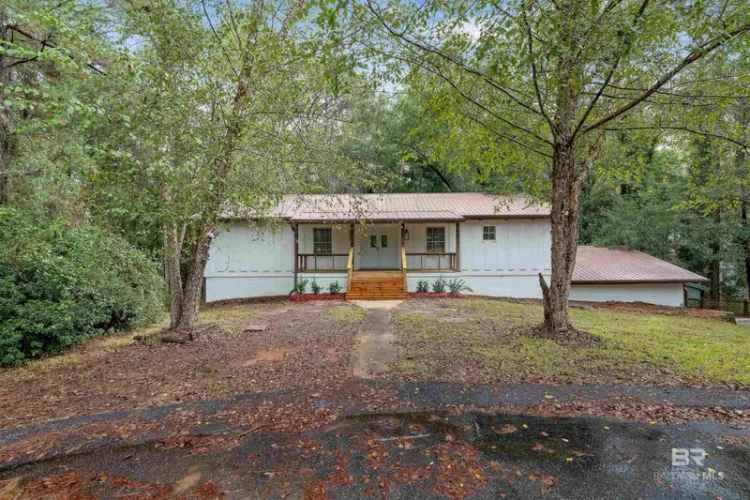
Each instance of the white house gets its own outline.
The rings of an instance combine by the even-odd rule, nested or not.
[[[396,298],[416,290],[417,281],[462,279],[474,294],[503,297],[540,298],[539,273],[550,279],[550,231],[549,208],[522,197],[502,197],[478,193],[419,193],[415,194],[313,195],[287,196],[265,219],[249,221],[226,213],[225,223],[213,241],[205,274],[205,297],[208,302],[238,298],[287,295],[298,280],[316,281],[324,289],[335,280],[350,298]],[[683,283],[705,281],[703,277],[645,254],[619,249],[580,247],[571,299],[590,301],[637,301],[673,306],[683,305]]]

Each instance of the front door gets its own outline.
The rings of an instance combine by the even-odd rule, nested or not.
[[[359,269],[400,269],[399,247],[400,245],[399,236],[399,226],[369,226],[364,228],[360,233],[359,246]]]

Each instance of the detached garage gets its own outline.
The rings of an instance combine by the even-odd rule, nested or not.
[[[686,283],[694,283],[708,281],[704,277],[675,265],[639,251],[617,248],[610,248],[590,246],[578,246],[576,265],[573,276],[570,299],[577,301],[604,302],[610,301],[623,302],[640,302],[668,306],[679,307],[684,305],[684,287]]]

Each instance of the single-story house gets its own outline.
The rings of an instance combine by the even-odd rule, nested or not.
[[[415,290],[419,281],[462,279],[473,294],[520,298],[541,298],[538,273],[550,278],[550,226],[549,207],[522,196],[500,196],[478,193],[410,193],[406,194],[322,195],[288,195],[262,219],[241,217],[229,210],[223,217],[224,223],[212,242],[205,274],[205,298],[207,302],[240,298],[287,295],[300,280],[314,281],[324,289],[336,281],[350,298],[397,298]],[[585,301],[637,301],[673,306],[684,305],[684,283],[705,281],[703,277],[643,253],[619,249],[580,247],[573,282],[571,299]]]

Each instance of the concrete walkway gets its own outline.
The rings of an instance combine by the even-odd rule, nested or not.
[[[387,372],[389,364],[396,358],[395,336],[391,324],[391,310],[398,306],[402,301],[353,301],[354,304],[365,309],[368,313],[361,323],[360,329],[355,339],[355,347],[352,355],[353,377],[366,379],[374,378]]]

